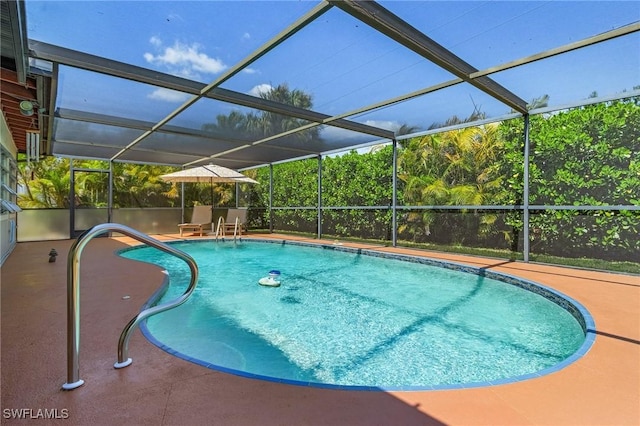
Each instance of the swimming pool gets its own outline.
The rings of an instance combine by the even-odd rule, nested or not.
[[[194,296],[182,306],[149,318],[142,328],[147,338],[170,353],[208,367],[246,376],[297,384],[356,389],[433,389],[483,386],[526,379],[551,372],[563,367],[586,353],[593,341],[593,322],[587,311],[576,302],[550,289],[506,275],[415,257],[389,256],[372,250],[350,250],[341,246],[318,246],[246,240],[240,243],[207,241],[178,243],[173,245],[193,255],[200,268],[200,280]],[[169,271],[170,282],[151,303],[174,298],[183,293],[188,281],[188,270],[181,261],[151,248],[135,248],[120,253],[125,257],[158,264]],[[281,287],[263,287],[257,282],[275,268],[281,272]]]

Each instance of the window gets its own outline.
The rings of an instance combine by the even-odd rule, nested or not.
[[[17,193],[15,189],[17,185],[17,166],[15,161],[6,149],[3,146],[0,151],[0,211],[2,214],[9,213],[15,213],[21,211],[17,204]]]

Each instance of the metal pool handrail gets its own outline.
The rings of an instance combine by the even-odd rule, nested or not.
[[[218,222],[215,233],[215,239],[217,240],[219,235],[222,237],[226,236],[225,235],[225,226],[224,219],[221,215],[218,220]]]
[[[124,368],[132,363],[132,359],[128,357],[128,342],[131,334],[137,325],[146,318],[181,305],[189,298],[194,291],[198,280],[198,267],[194,259],[186,253],[124,225],[112,223],[106,223],[97,225],[86,231],[74,242],[69,251],[67,267],[67,382],[61,386],[65,390],[72,390],[84,384],[84,380],[79,379],[80,307],[80,259],[82,251],[88,242],[97,235],[108,232],[117,232],[133,238],[148,245],[184,260],[188,265],[191,271],[191,279],[188,287],[184,294],[171,302],[145,309],[129,321],[121,333],[118,344],[118,362],[114,363],[114,368]]]

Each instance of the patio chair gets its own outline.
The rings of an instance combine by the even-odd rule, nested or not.
[[[242,235],[244,229],[246,232],[246,227],[247,209],[229,209],[226,218],[224,226],[225,235],[228,231],[229,232],[233,233],[237,226],[238,235]]]
[[[187,230],[191,230],[195,233],[198,232],[203,237],[204,229],[211,226],[212,214],[212,206],[202,205],[200,206],[194,206],[192,214],[191,221],[187,223],[182,223],[178,225],[180,232],[180,236],[183,237],[183,231]]]

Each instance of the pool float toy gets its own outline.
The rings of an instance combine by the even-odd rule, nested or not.
[[[280,275],[280,271],[275,270],[271,270],[270,272],[269,270],[269,275],[266,277],[261,278],[258,282],[260,285],[264,286],[277,287],[281,285],[281,283],[279,279]]]

